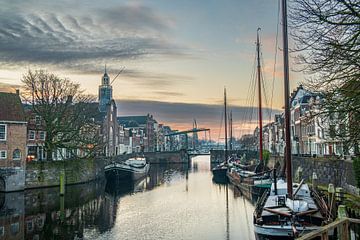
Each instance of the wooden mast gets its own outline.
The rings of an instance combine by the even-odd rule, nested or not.
[[[227,118],[227,105],[226,92],[226,88],[224,88],[224,109],[225,125],[224,123],[225,129],[225,161],[224,161],[227,165],[228,161],[228,147],[227,130],[227,123],[228,125]]]
[[[259,103],[258,108],[259,128],[259,154],[260,164],[263,164],[263,137],[262,130],[263,132],[262,125],[262,113],[261,86],[261,74],[260,55],[260,47],[259,36],[259,32],[261,29],[262,28],[258,28],[257,31],[257,44],[256,42],[257,50],[257,66],[258,86],[258,101]]]
[[[230,120],[229,118],[230,137],[229,146],[230,152],[233,148],[233,125],[232,114],[232,110],[230,110],[229,116]]]
[[[285,144],[286,142],[285,151],[285,159],[286,173],[287,187],[288,197],[291,198],[293,194],[292,179],[291,152],[290,131],[290,112],[289,89],[289,73],[288,44],[287,21],[287,0],[282,0],[282,4],[283,36],[283,52],[284,74],[284,90],[285,112]]]

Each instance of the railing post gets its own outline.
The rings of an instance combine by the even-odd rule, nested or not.
[[[321,240],[329,240],[328,235],[328,231],[326,228],[321,234]]]

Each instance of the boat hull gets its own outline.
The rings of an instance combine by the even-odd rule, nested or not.
[[[292,226],[288,225],[284,226],[278,225],[262,225],[254,224],[254,232],[258,235],[264,236],[281,237],[294,237],[293,230]],[[299,236],[303,235],[315,230],[317,230],[321,227],[316,226],[308,227],[297,226],[296,229],[299,234]]]
[[[228,182],[227,173],[227,168],[218,168],[216,167],[212,169],[213,176],[213,180],[216,182],[223,183]]]
[[[129,167],[129,166],[118,164],[114,165],[107,169],[105,169],[105,175],[107,179],[129,180],[135,181],[145,177],[148,174],[150,166],[147,164],[142,168]]]
[[[227,172],[227,175],[230,182],[231,183],[238,188],[245,197],[250,200],[254,202],[265,192],[265,190],[270,188],[272,185],[266,182],[260,183],[256,183],[256,185],[250,183],[250,182],[243,178],[239,175],[235,173]]]

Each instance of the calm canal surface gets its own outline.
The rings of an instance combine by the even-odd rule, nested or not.
[[[142,239],[207,239],[219,240],[224,239],[255,239],[252,222],[252,217],[254,206],[237,191],[230,186],[213,183],[208,156],[200,156],[192,159],[191,165],[170,164],[166,165],[152,165],[148,177],[140,182],[134,183],[109,184],[105,187],[104,183],[99,182],[90,184],[67,187],[65,197],[59,197],[58,188],[25,191],[25,193],[2,194],[1,226],[0,231],[4,239]]]

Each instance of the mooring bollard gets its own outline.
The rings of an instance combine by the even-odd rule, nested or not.
[[[335,188],[334,185],[330,183],[328,186],[328,203],[330,207],[330,211],[332,215],[337,212],[334,211],[335,204],[334,203]]]
[[[318,178],[316,172],[313,172],[312,177],[312,183],[313,189],[316,189],[317,187],[317,180]]]
[[[65,193],[65,173],[66,172],[62,171],[60,173],[60,194],[62,197]]]

